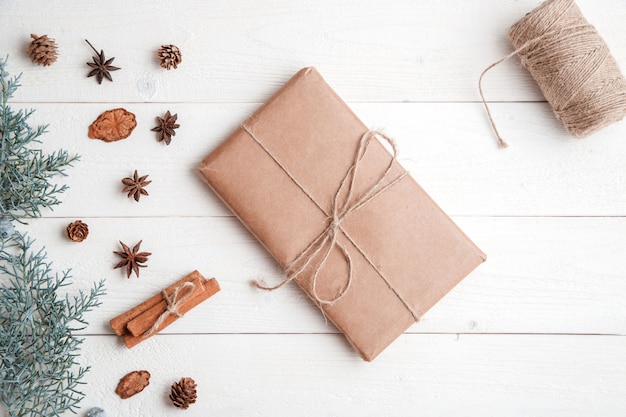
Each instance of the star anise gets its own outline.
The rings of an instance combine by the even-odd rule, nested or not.
[[[163,118],[159,117],[156,118],[159,125],[150,130],[153,131],[158,132],[158,142],[165,141],[166,145],[169,145],[171,141],[171,137],[176,135],[175,129],[179,128],[181,126],[176,123],[177,118],[177,114],[171,115],[169,109],[165,114]]]
[[[106,59],[102,49],[99,54],[98,52],[89,41],[85,39],[88,44],[94,51],[97,55],[92,57],[94,63],[86,63],[89,67],[94,68],[88,73],[87,77],[95,76],[99,84],[102,84],[103,78],[107,78],[111,82],[113,81],[110,72],[121,69],[121,68],[111,65],[111,64],[115,58]]]
[[[152,182],[150,181],[146,181],[148,175],[143,176],[139,177],[136,169],[132,178],[130,177],[123,178],[121,181],[125,186],[122,191],[128,193],[128,198],[134,197],[135,201],[139,202],[141,195],[149,195],[147,191],[143,188]]]
[[[122,247],[124,252],[116,251],[112,252],[123,258],[120,262],[113,267],[116,269],[125,266],[126,270],[127,278],[130,278],[132,272],[134,272],[137,278],[139,277],[139,267],[147,267],[147,265],[141,265],[146,262],[151,254],[150,252],[138,252],[140,246],[143,240],[141,240],[131,249],[121,241],[119,241]]]

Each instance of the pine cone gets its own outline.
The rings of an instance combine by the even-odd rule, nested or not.
[[[38,65],[49,66],[57,60],[57,43],[46,35],[40,37],[34,34],[30,35],[33,40],[28,47],[28,53],[32,61]]]
[[[182,55],[178,47],[171,45],[162,45],[158,52],[158,57],[160,61],[160,65],[164,68],[170,70],[172,66],[175,70],[182,61]]]
[[[197,386],[194,380],[191,378],[184,377],[186,378],[181,378],[178,382],[174,383],[171,388],[171,392],[169,397],[175,407],[186,409],[192,404],[196,402],[197,397],[196,386]]]
[[[80,220],[76,220],[76,221],[69,224],[66,229],[66,232],[69,239],[75,242],[81,242],[87,238],[89,232],[88,225]]]

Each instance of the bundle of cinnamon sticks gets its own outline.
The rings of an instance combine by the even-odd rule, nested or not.
[[[220,290],[219,284],[215,278],[205,279],[198,271],[194,271],[139,305],[120,315],[110,320],[110,325],[117,335],[123,336],[125,345],[131,348],[167,327],[190,310],[216,293]]]

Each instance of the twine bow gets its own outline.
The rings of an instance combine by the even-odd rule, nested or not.
[[[178,308],[185,300],[189,298],[195,289],[195,284],[192,282],[186,282],[178,286],[173,290],[171,298],[164,289],[162,292],[163,297],[166,302],[166,309],[157,319],[153,325],[143,336],[146,338],[157,332],[160,327],[169,315],[175,315],[179,318],[183,316],[178,310]],[[186,290],[186,292],[182,292]]]
[[[361,136],[353,162],[346,173],[333,197],[330,213],[326,212],[312,196],[253,134],[247,126],[242,125],[243,130],[275,161],[288,176],[326,216],[328,224],[320,234],[302,251],[290,262],[285,266],[286,278],[275,286],[268,286],[258,281],[253,281],[254,285],[259,288],[272,291],[278,289],[297,278],[309,265],[314,265],[311,287],[312,297],[319,305],[332,305],[341,299],[349,290],[354,278],[353,271],[353,262],[349,252],[338,240],[341,232],[381,277],[387,285],[396,295],[417,321],[418,316],[400,295],[374,263],[359,247],[341,225],[345,219],[380,194],[396,184],[409,174],[404,170],[385,184],[397,159],[397,148],[395,143],[391,138],[379,131],[369,130]],[[356,178],[362,160],[373,138],[378,138],[388,143],[392,150],[392,155],[385,169],[378,177],[375,183],[368,188],[359,196],[353,199]],[[335,248],[339,249],[346,261],[348,271],[346,283],[338,295],[330,299],[324,299],[320,297],[317,290],[318,278],[320,272],[324,267],[330,255]],[[340,203],[340,197],[347,186],[346,198]],[[315,262],[320,254],[319,261]]]

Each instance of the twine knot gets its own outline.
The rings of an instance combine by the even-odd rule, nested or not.
[[[290,262],[284,266],[287,277],[276,286],[267,286],[259,281],[253,281],[253,285],[259,288],[270,291],[278,289],[297,278],[309,267],[313,268],[311,287],[311,297],[320,305],[332,305],[341,299],[349,290],[353,281],[353,263],[350,253],[338,239],[341,232],[382,278],[390,289],[394,292],[416,320],[418,316],[397,292],[370,258],[359,247],[344,229],[342,224],[345,219],[380,194],[396,184],[409,174],[403,169],[399,174],[390,179],[391,171],[397,159],[397,148],[395,142],[389,137],[379,131],[369,130],[361,136],[352,165],[347,171],[333,197],[330,214],[313,198],[310,192],[297,181],[290,173],[265,147],[244,124],[242,128],[249,134],[282,169],[286,174],[328,218],[328,225],[315,239]],[[375,182],[357,197],[353,197],[355,190],[355,180],[363,158],[373,138],[378,138],[389,144],[393,153],[384,171],[375,178]],[[321,298],[317,291],[318,277],[320,272],[324,267],[330,255],[335,248],[339,249],[346,262],[347,268],[346,283],[336,296],[329,299]],[[340,199],[344,193],[346,198]]]
[[[195,289],[195,284],[192,282],[186,282],[176,287],[172,293],[171,298],[165,289],[161,292],[166,303],[166,309],[157,319],[153,325],[143,336],[146,338],[157,332],[160,327],[169,315],[174,315],[180,318],[184,315],[179,312],[178,308],[183,302],[189,298]]]
[[[341,219],[339,218],[338,217],[336,213],[335,212],[332,221],[329,226],[329,230],[330,228],[334,233],[339,228],[341,223]]]

